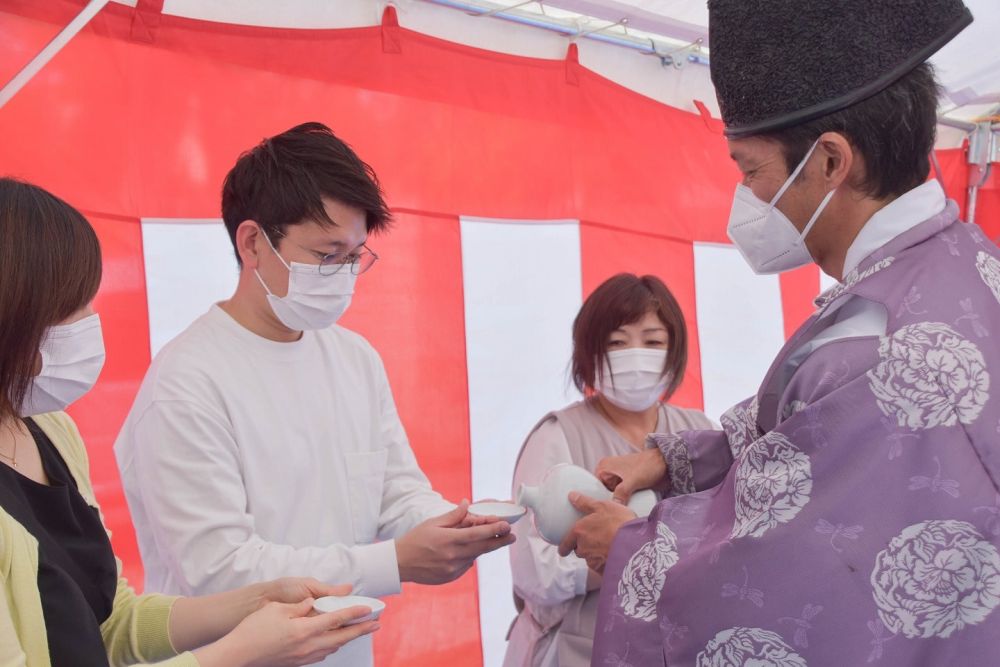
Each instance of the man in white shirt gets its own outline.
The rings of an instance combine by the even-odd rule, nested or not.
[[[377,257],[365,244],[369,233],[385,230],[391,218],[374,173],[351,149],[320,123],[306,123],[265,141],[240,157],[223,184],[222,214],[240,265],[239,283],[232,299],[215,305],[161,351],[152,364],[114,447],[145,566],[147,589],[184,595],[209,593],[294,573],[352,585],[357,593],[376,597],[399,592],[403,580],[435,585],[453,580],[470,568],[477,556],[513,542],[508,523],[479,520],[435,493],[415,460],[397,413],[381,358],[361,336],[333,324],[348,306],[357,276],[372,267]],[[371,665],[371,642],[367,638],[348,645],[322,665]]]

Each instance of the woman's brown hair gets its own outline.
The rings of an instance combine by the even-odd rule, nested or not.
[[[656,276],[621,273],[610,278],[596,288],[584,302],[573,324],[572,378],[576,387],[584,393],[594,388],[605,363],[610,334],[624,325],[639,321],[646,313],[653,312],[663,322],[668,334],[667,346],[668,352],[664,372],[671,373],[672,380],[665,394],[668,399],[682,382],[687,360],[687,329],[680,306],[663,281]]]
[[[78,211],[65,202],[39,187],[10,178],[0,178],[0,422],[17,417],[23,399],[35,374],[39,351],[47,328],[64,320],[94,299],[100,283],[102,267],[99,241],[92,227]]]

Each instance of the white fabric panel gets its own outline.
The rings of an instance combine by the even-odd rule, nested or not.
[[[1000,95],[996,73],[1000,67],[1000,50],[996,46],[996,37],[1000,32],[1000,4],[993,0],[963,0],[975,17],[973,23],[946,45],[931,59],[937,69],[937,74],[946,91],[946,96],[958,103],[965,103],[980,96],[991,95]],[[970,109],[961,109],[955,112],[948,112],[949,116],[968,119],[975,118]]]
[[[736,403],[756,393],[772,361],[784,343],[782,300],[778,276],[756,276],[733,246],[695,243],[694,254],[696,301],[705,411],[708,416],[717,422],[722,413]]]
[[[163,13],[210,21],[269,27],[321,29],[369,26],[378,24],[385,3],[368,0],[339,0],[335,3],[318,0],[284,0],[277,2],[270,0],[164,0]]]
[[[572,348],[571,326],[582,300],[579,224],[573,221],[522,224],[518,221],[461,218],[472,467],[472,487],[474,499],[509,499],[515,458],[528,431],[546,413],[579,398],[575,390],[569,390],[567,370]],[[506,647],[505,636],[514,615],[508,552],[501,550],[478,560],[480,615],[485,667],[501,666]]]
[[[828,275],[821,270],[819,271],[820,281],[820,293],[821,293],[829,289],[838,283],[836,279]]]
[[[692,42],[701,37],[708,45],[708,11],[706,3],[695,0],[548,0],[545,6],[555,6],[614,23],[623,17],[629,18],[628,27],[656,34]]]
[[[161,348],[197,318],[206,312],[213,303],[230,298],[235,290],[239,275],[233,248],[224,225],[221,219],[142,219],[142,232],[150,331],[151,356],[155,356]]]

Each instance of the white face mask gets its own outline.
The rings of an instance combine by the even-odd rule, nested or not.
[[[803,266],[813,261],[805,242],[805,238],[829,202],[835,191],[831,190],[823,199],[801,233],[775,205],[802,170],[817,146],[817,141],[778,191],[770,203],[758,199],[749,188],[741,183],[737,184],[727,230],[727,235],[756,274],[770,274],[779,273]]]
[[[664,372],[667,356],[666,350],[642,348],[631,348],[608,352],[603,375],[598,377],[595,389],[614,405],[624,410],[639,412],[647,410],[660,400],[673,378]]]
[[[47,330],[40,349],[42,364],[41,371],[32,381],[20,407],[20,416],[25,417],[63,410],[88,392],[96,382],[105,362],[105,351],[99,315],[94,314],[71,324],[52,326]]]
[[[319,265],[286,262],[273,246],[265,233],[261,232],[272,250],[289,272],[288,293],[283,297],[275,296],[255,269],[255,274],[267,293],[267,299],[277,318],[288,328],[297,331],[325,329],[333,325],[343,314],[350,304],[357,277],[348,264],[332,275],[322,275],[319,271]]]

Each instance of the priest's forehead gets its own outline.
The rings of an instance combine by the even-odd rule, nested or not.
[[[728,139],[730,156],[736,163],[740,170],[745,173],[777,162],[783,165],[784,158],[780,144],[775,141],[759,137],[751,137],[739,139]]]

